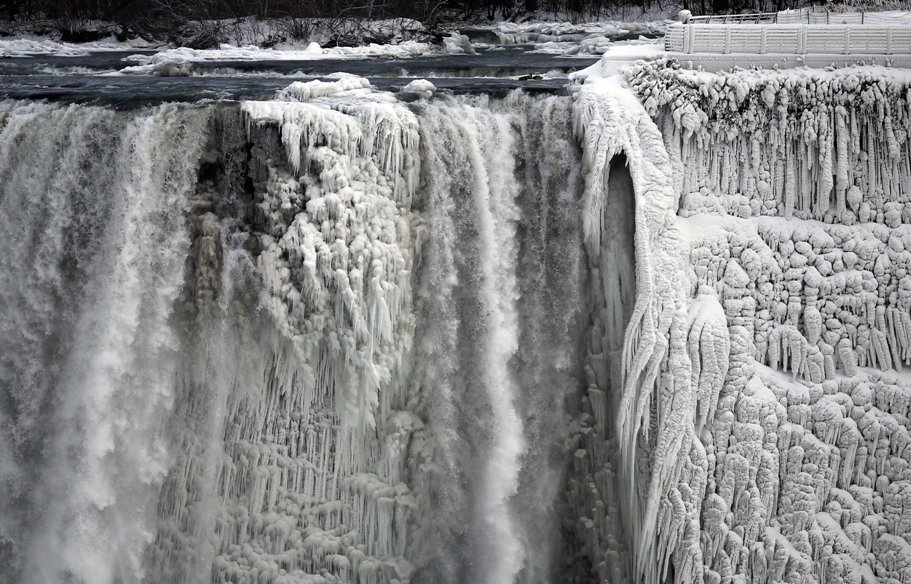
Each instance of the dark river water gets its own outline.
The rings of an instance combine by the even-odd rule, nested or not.
[[[587,67],[598,60],[597,56],[566,56],[533,52],[534,47],[529,45],[510,45],[491,50],[479,49],[476,55],[435,54],[410,58],[376,58],[301,60],[211,61],[192,63],[192,75],[179,77],[116,74],[119,70],[137,63],[126,58],[132,55],[153,53],[140,51],[102,52],[70,57],[43,55],[0,59],[0,98],[41,98],[59,101],[127,106],[170,101],[185,101],[264,98],[296,80],[320,78],[336,72],[344,72],[366,77],[379,89],[396,91],[414,79],[427,78],[439,89],[459,93],[503,94],[520,87],[531,92],[561,92],[567,85],[567,74]]]

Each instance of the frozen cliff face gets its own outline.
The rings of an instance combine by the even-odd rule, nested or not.
[[[856,67],[837,70],[741,71],[721,76],[681,69],[676,64],[659,61],[633,70],[629,82],[665,135],[675,162],[675,178],[685,199],[680,209],[688,214],[714,205],[737,217],[771,215],[849,224],[875,222],[894,227],[911,217],[909,143],[911,116],[908,109],[910,76],[907,71],[873,67]]]
[[[902,370],[909,362],[906,205],[911,181],[909,162],[909,76],[870,67],[839,71],[695,73],[664,62],[633,67],[627,74],[630,87],[652,119],[628,115],[638,103],[625,106],[627,117],[604,115],[627,96],[617,82],[607,79],[584,85],[577,99],[577,113],[600,109],[583,123],[587,164],[602,165],[619,148],[601,150],[620,134],[659,135],[661,144],[648,147],[624,146],[636,195],[637,288],[661,286],[661,276],[639,258],[665,263],[663,271],[678,286],[636,301],[660,309],[650,321],[657,331],[651,339],[633,315],[624,349],[627,360],[619,407],[607,410],[627,473],[619,473],[621,513],[636,580],[654,582],[904,582],[908,577],[907,547],[908,415],[905,396],[911,387]],[[588,536],[606,566],[614,555],[610,531],[603,527]],[[654,172],[636,174],[635,156],[656,161]],[[644,380],[631,364],[655,354],[650,347],[659,347],[657,361],[646,360]],[[649,217],[665,218],[653,227],[642,227]]]
[[[672,559],[682,572],[701,569],[699,538],[699,509],[705,482],[706,452],[696,430],[697,417],[705,417],[707,406],[702,404],[717,393],[726,359],[727,333],[715,298],[708,297],[690,310],[686,290],[680,285],[686,266],[685,249],[675,218],[677,196],[673,186],[670,163],[659,130],[635,97],[616,77],[583,85],[576,97],[574,126],[583,145],[586,186],[582,200],[583,234],[592,278],[591,337],[588,346],[587,404],[592,417],[581,434],[583,447],[574,460],[577,526],[599,581],[659,581]],[[635,278],[631,278],[627,256],[632,251],[635,257]],[[694,367],[690,354],[703,358]]]

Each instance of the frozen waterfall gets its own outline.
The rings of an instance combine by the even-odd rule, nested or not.
[[[23,582],[400,582],[439,579],[452,582],[547,581],[559,572],[566,461],[561,454],[572,429],[571,403],[582,377],[578,341],[584,280],[576,209],[582,180],[568,97],[448,98],[405,105],[354,77],[335,82],[292,85],[273,101],[209,107],[164,107],[125,113],[84,106],[6,103],[2,115],[3,236],[9,250],[4,259],[2,510],[0,517],[0,559],[4,572]]]
[[[429,89],[394,95],[350,74],[290,85],[270,100],[118,109],[39,102],[0,102],[0,363],[0,574],[13,584],[470,584],[911,583],[911,385],[905,371],[911,354],[911,80],[879,67],[826,71],[699,73],[659,60],[602,78],[598,65],[567,95],[452,96]]]

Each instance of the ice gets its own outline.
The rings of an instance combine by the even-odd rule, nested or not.
[[[154,48],[160,46],[140,39],[134,39],[127,41],[117,41],[113,36],[108,39],[99,41],[84,43],[68,43],[40,37],[27,37],[8,39],[0,38],[0,58],[7,57],[26,57],[32,55],[52,55],[61,57],[76,56],[85,56],[92,52],[133,50],[137,49]]]
[[[906,563],[896,560],[904,551],[908,425],[905,397],[911,389],[901,368],[908,363],[908,308],[905,301],[909,112],[906,98],[911,79],[904,72],[868,67],[835,70],[751,71],[711,74],[686,70],[669,61],[636,65],[626,72],[629,89],[598,66],[589,71],[576,100],[589,113],[593,94],[628,104],[623,111],[637,111],[624,92],[634,91],[661,135],[661,145],[639,149],[659,166],[637,185],[632,155],[627,152],[637,194],[637,239],[644,218],[668,217],[664,233],[681,233],[689,258],[669,264],[678,247],[654,236],[648,253],[675,281],[688,283],[684,299],[673,288],[652,297],[688,304],[688,319],[679,319],[670,308],[662,313],[669,324],[648,341],[665,351],[656,373],[630,387],[629,367],[616,420],[621,460],[647,455],[651,471],[642,472],[630,464],[621,500],[635,509],[629,520],[635,572],[640,581],[656,582],[672,575],[675,582],[774,581],[865,582],[908,579]],[[609,116],[588,113],[585,130],[621,134]],[[668,180],[670,195],[646,197],[650,185]],[[625,351],[642,346],[642,332],[627,338]],[[648,269],[637,254],[637,279]],[[599,161],[612,156],[589,147]],[[635,313],[626,335],[636,334]],[[600,551],[610,558],[610,543]],[[688,346],[685,360],[677,350]]]
[[[401,89],[401,93],[412,94],[421,98],[430,99],[436,90],[436,88],[431,82],[424,79],[414,79]]]
[[[179,64],[206,61],[270,61],[332,59],[367,58],[373,57],[406,58],[439,51],[439,47],[430,43],[415,41],[404,41],[397,44],[377,44],[373,43],[354,47],[321,47],[317,42],[311,42],[304,48],[262,48],[255,45],[236,46],[224,43],[218,49],[196,49],[181,47],[162,50],[152,55],[137,54],[126,57],[127,61],[138,63],[138,65],[124,70],[125,73],[137,73],[147,70],[140,68],[169,63]]]

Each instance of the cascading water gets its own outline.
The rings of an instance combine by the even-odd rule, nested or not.
[[[209,114],[201,109],[165,107],[133,114],[83,107],[60,108],[41,104],[3,104],[0,161],[0,236],[6,249],[0,268],[2,283],[2,449],[0,513],[0,561],[6,574],[16,582],[137,582],[142,579],[141,558],[154,533],[151,522],[159,489],[170,462],[163,422],[174,400],[178,342],[173,317],[183,278],[183,265],[189,245],[184,216],[190,211]]]
[[[295,84],[274,101],[229,106],[163,107],[126,113],[95,107],[4,103],[0,152],[3,258],[3,447],[0,451],[0,564],[22,583],[231,582],[548,582],[560,577],[566,457],[581,374],[578,339],[584,281],[577,207],[582,185],[568,97],[443,98],[407,106],[350,77],[334,83]]]
[[[431,543],[425,553],[447,559],[430,569],[435,579],[450,582],[549,581],[560,533],[554,507],[563,478],[561,452],[570,430],[563,402],[577,390],[579,365],[575,344],[581,282],[576,207],[581,186],[570,135],[570,102],[564,98],[535,99],[516,95],[502,103],[485,100],[441,101],[420,110],[427,190],[421,203],[429,236],[423,245],[421,304],[426,312],[421,320],[416,366],[424,369],[425,421],[441,448],[429,465],[427,504],[436,506],[444,521],[424,528]],[[463,532],[466,514],[474,528]],[[554,243],[547,235],[564,234]]]

